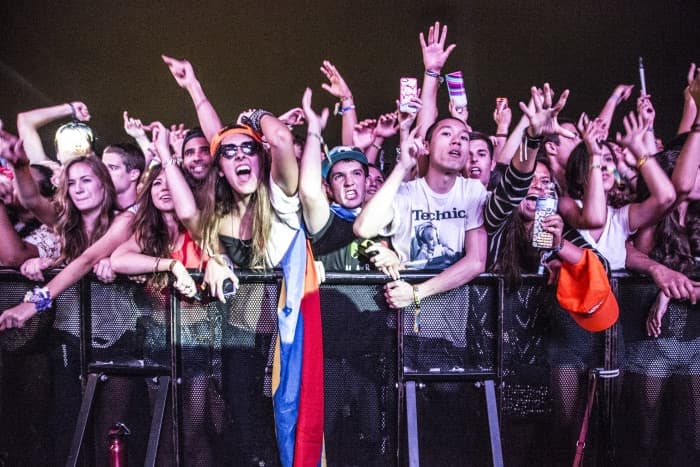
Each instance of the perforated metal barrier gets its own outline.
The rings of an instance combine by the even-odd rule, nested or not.
[[[495,382],[503,466],[571,465],[586,398],[588,368],[621,368],[621,377],[600,382],[586,447],[585,465],[700,465],[700,312],[695,305],[673,302],[663,319],[663,333],[658,339],[646,336],[646,315],[658,292],[647,279],[617,274],[613,280],[621,308],[620,324],[606,333],[590,334],[582,331],[556,304],[552,292],[539,277],[526,277],[518,291],[506,292],[499,276],[483,275],[467,286],[423,301],[418,320],[413,306],[398,312],[386,308],[382,289],[385,279],[378,275],[329,274],[321,289],[325,375],[325,449],[328,466],[409,465],[411,445],[405,388],[410,383],[415,390],[416,455],[420,465],[494,465],[485,391],[486,381]],[[275,443],[270,386],[279,274],[242,274],[238,294],[226,304],[178,301],[166,291],[150,291],[127,280],[104,284],[87,279],[62,294],[55,302],[55,312],[39,315],[24,330],[1,333],[0,465],[64,465],[70,449],[85,380],[90,371],[101,372],[94,363],[141,367],[135,376],[101,373],[79,460],[80,465],[106,465],[107,431],[114,422],[124,422],[132,432],[128,439],[130,465],[143,465],[148,449],[149,431],[160,383],[154,376],[161,367],[172,376],[156,458],[158,465],[279,465]],[[18,303],[31,285],[13,271],[0,272],[0,310]],[[422,281],[429,275],[405,275],[408,282]]]

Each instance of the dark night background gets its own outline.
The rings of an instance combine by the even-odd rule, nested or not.
[[[569,87],[572,93],[564,115],[575,117],[583,110],[595,115],[617,83],[638,83],[637,57],[645,59],[647,86],[657,109],[657,133],[666,139],[673,135],[680,117],[689,62],[700,61],[700,1],[675,1],[638,2],[617,0],[567,1],[351,1],[339,2],[312,0],[304,2],[228,1],[66,1],[6,0],[1,4],[2,34],[0,49],[0,115],[8,129],[14,130],[17,111],[75,100],[85,101],[92,115],[91,124],[103,144],[129,138],[122,131],[122,110],[147,122],[160,118],[164,123],[197,123],[190,97],[178,87],[159,57],[161,53],[191,60],[208,96],[225,121],[233,120],[241,109],[260,106],[279,114],[299,104],[305,85],[314,89],[314,107],[334,105],[334,99],[319,87],[325,79],[318,69],[324,58],[334,62],[351,87],[362,119],[393,110],[400,76],[423,76],[418,34],[438,19],[449,26],[448,43],[458,44],[442,72],[463,70],[470,104],[470,122],[474,128],[493,132],[492,112],[495,96],[508,96],[513,108],[528,95],[529,86],[549,80],[557,92]],[[325,134],[331,143],[339,140],[339,119],[333,120]],[[41,133],[49,148],[54,125]],[[447,93],[443,87],[439,99],[446,113]]]

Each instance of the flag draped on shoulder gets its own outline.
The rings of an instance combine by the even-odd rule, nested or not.
[[[283,280],[278,306],[279,354],[275,361],[280,366],[273,371],[280,376],[273,381],[276,432],[281,461],[283,467],[318,466],[321,460],[323,441],[324,402],[323,397],[323,357],[319,291],[313,256],[302,228],[297,233],[282,262]]]

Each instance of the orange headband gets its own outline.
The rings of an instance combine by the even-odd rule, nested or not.
[[[210,154],[215,157],[221,143],[225,137],[234,134],[243,134],[249,136],[258,143],[262,145],[262,138],[260,134],[256,132],[250,127],[246,125],[238,125],[234,127],[228,126],[218,131],[210,143]]]

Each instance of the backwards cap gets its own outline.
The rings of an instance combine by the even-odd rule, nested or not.
[[[351,146],[336,146],[329,151],[322,163],[322,175],[323,179],[327,179],[332,167],[338,162],[344,160],[354,160],[361,163],[366,167],[369,165],[366,156],[359,148]]]
[[[562,263],[557,286],[557,299],[561,307],[568,311],[577,324],[586,330],[595,332],[604,330],[615,324],[619,315],[619,307],[608,280],[607,274],[601,262],[592,250],[583,248],[583,258],[576,264]]]

